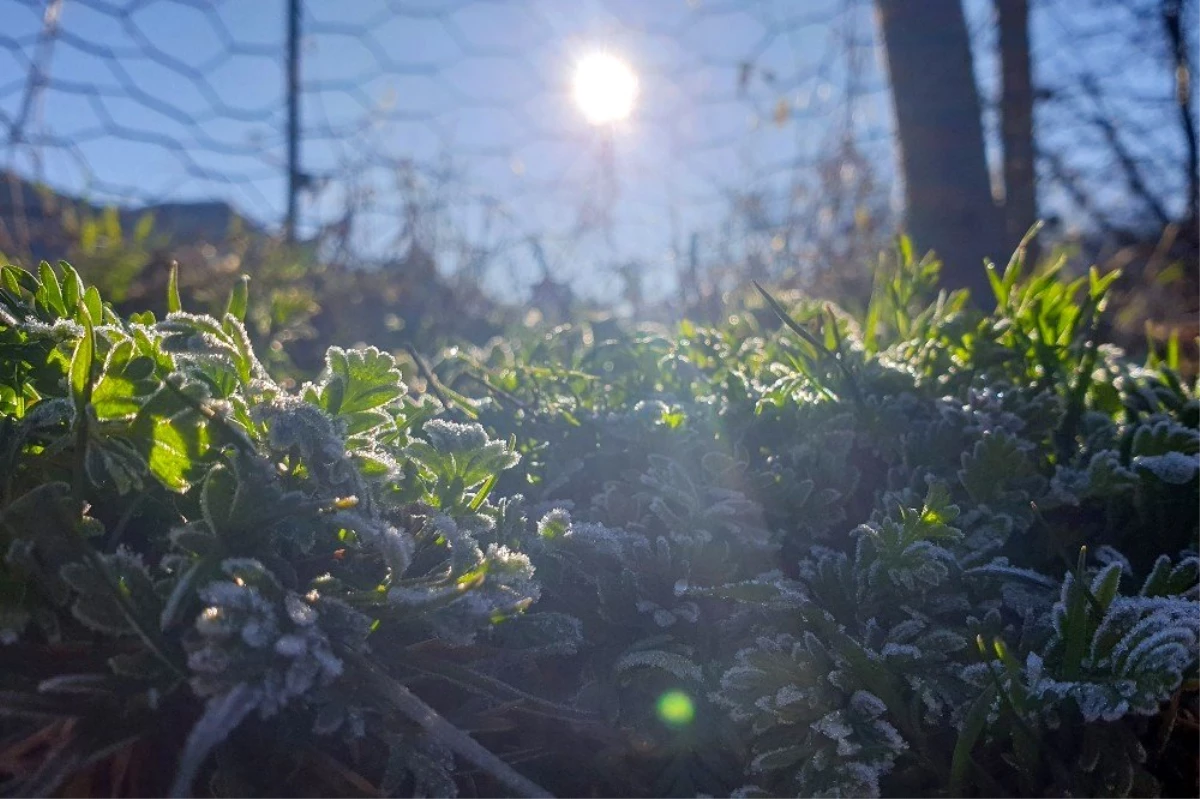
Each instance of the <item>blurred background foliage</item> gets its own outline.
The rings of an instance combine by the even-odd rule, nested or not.
[[[536,0],[496,10],[474,0],[381,9],[377,25],[318,0],[296,3],[298,80],[290,85],[244,59],[266,55],[277,71],[286,48],[283,5],[252,25],[232,4],[0,0],[12,32],[0,44],[18,79],[0,86],[0,133],[9,142],[0,165],[0,252],[22,265],[67,258],[122,309],[160,304],[171,261],[179,261],[182,289],[213,310],[242,274],[255,281],[250,331],[276,367],[311,376],[326,346],[360,343],[430,352],[451,341],[481,342],[515,325],[610,314],[643,320],[715,322],[739,311],[737,298],[753,280],[860,310],[867,304],[880,258],[901,230],[942,258],[946,283],[988,296],[981,260],[1003,261],[1036,219],[1045,223],[1029,255],[1046,264],[1065,257],[1067,274],[1121,270],[1104,336],[1139,357],[1177,337],[1184,373],[1195,373],[1200,301],[1200,161],[1196,113],[1197,11],[1194,0],[942,0],[914,5],[883,0],[813,0],[799,14],[791,2],[632,4],[614,0],[588,1],[575,21]],[[590,35],[631,58],[648,99],[625,130],[588,129],[556,94],[568,76],[548,73],[587,49]],[[450,34],[429,75],[456,126],[475,126],[488,143],[481,149],[458,140],[417,93],[398,95],[394,85],[422,63],[415,54],[377,47],[383,28],[401,38],[428,30]],[[382,86],[392,93],[343,120],[339,103]],[[497,162],[511,179],[527,170],[552,177],[521,189],[489,181]],[[361,80],[339,77],[331,63],[365,46]],[[496,81],[517,81],[484,101],[462,90],[462,70],[485,95]],[[249,111],[234,103],[251,84],[269,99]],[[285,136],[283,111],[298,100],[297,136]],[[668,187],[668,199],[644,215],[650,186]],[[482,121],[491,106],[514,118],[516,129]],[[265,201],[285,184],[295,212]],[[689,186],[713,169],[721,178],[693,196]],[[576,179],[556,152],[565,147],[577,161]],[[248,136],[235,147],[216,134],[227,129]],[[203,101],[161,88],[196,86]],[[526,29],[540,31],[527,49],[514,42]],[[653,44],[668,45],[658,60],[647,56]],[[516,80],[517,67],[546,80]],[[677,143],[657,160],[663,136]],[[468,71],[484,59],[495,74]],[[234,65],[243,87],[224,79]]]

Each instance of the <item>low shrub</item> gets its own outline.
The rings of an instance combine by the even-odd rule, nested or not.
[[[373,756],[387,769],[373,776],[390,790],[449,791],[454,751],[518,792],[531,784],[410,692],[384,665],[414,648],[413,663],[457,664],[437,648],[465,644],[530,604],[538,592],[527,557],[500,546],[480,547],[475,535],[494,526],[498,510],[486,490],[517,455],[479,427],[440,420],[435,402],[408,396],[392,357],[375,349],[329,350],[321,378],[290,393],[273,382],[255,357],[241,322],[247,297],[235,292],[223,320],[181,312],[175,293],[164,321],[147,314],[120,319],[64,264],[61,279],[45,264],[38,277],[5,267],[0,295],[0,348],[4,353],[4,384],[0,386],[2,502],[5,690],[0,693],[5,733],[22,741],[5,754],[10,791],[28,796],[71,791],[323,794],[360,788],[353,768],[328,769],[332,751]],[[385,625],[387,644],[370,642]]]
[[[998,307],[985,317],[937,287],[937,264],[902,247],[861,318],[800,300],[787,310],[769,294],[718,328],[647,329],[604,323],[524,332],[422,363],[428,394],[408,392],[390,354],[332,348],[316,381],[287,392],[257,362],[241,323],[246,295],[236,290],[222,319],[185,313],[172,293],[166,317],[119,317],[67,267],[34,275],[6,267],[0,292],[0,443],[4,691],[0,693],[1,765],[12,793],[388,794],[736,795],[1173,795],[1196,791],[1200,403],[1165,360],[1138,367],[1096,339],[1110,278],[1025,272],[1020,254],[991,276]]]

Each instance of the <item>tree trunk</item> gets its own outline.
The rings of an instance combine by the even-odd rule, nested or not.
[[[1193,78],[1183,21],[1188,14],[1195,15],[1195,8],[1183,0],[1162,0],[1162,20],[1170,50],[1173,69],[1181,133],[1185,143],[1188,196],[1185,214],[1185,224],[1194,237],[1200,202],[1200,136],[1197,132],[1191,84]]]
[[[1034,103],[1032,86],[1029,29],[1029,0],[995,0],[998,22],[1002,92],[1001,99],[1001,117],[1005,195],[1004,217],[1005,221],[1005,251],[1014,249],[1037,219],[1036,183],[1034,161],[1033,113]],[[1035,252],[1029,251],[1028,256],[1033,259]]]
[[[952,288],[969,288],[975,304],[988,307],[994,302],[984,268],[984,259],[997,260],[1002,250],[1001,216],[992,199],[982,131],[981,105],[974,76],[967,28],[960,0],[876,0],[887,56],[900,147],[906,199],[906,226],[917,247],[935,249],[943,263],[943,283]]]

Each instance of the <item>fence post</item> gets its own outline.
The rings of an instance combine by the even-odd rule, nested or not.
[[[285,222],[285,239],[288,244],[294,244],[296,237],[298,196],[301,178],[299,165],[300,123],[300,95],[299,62],[301,0],[287,0],[287,146],[287,204]]]

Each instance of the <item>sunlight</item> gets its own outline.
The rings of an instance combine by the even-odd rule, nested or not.
[[[583,57],[577,64],[574,79],[574,97],[577,105],[587,120],[593,125],[603,125],[619,122],[629,117],[635,105],[639,89],[638,76],[624,60],[605,52],[594,52]]]

